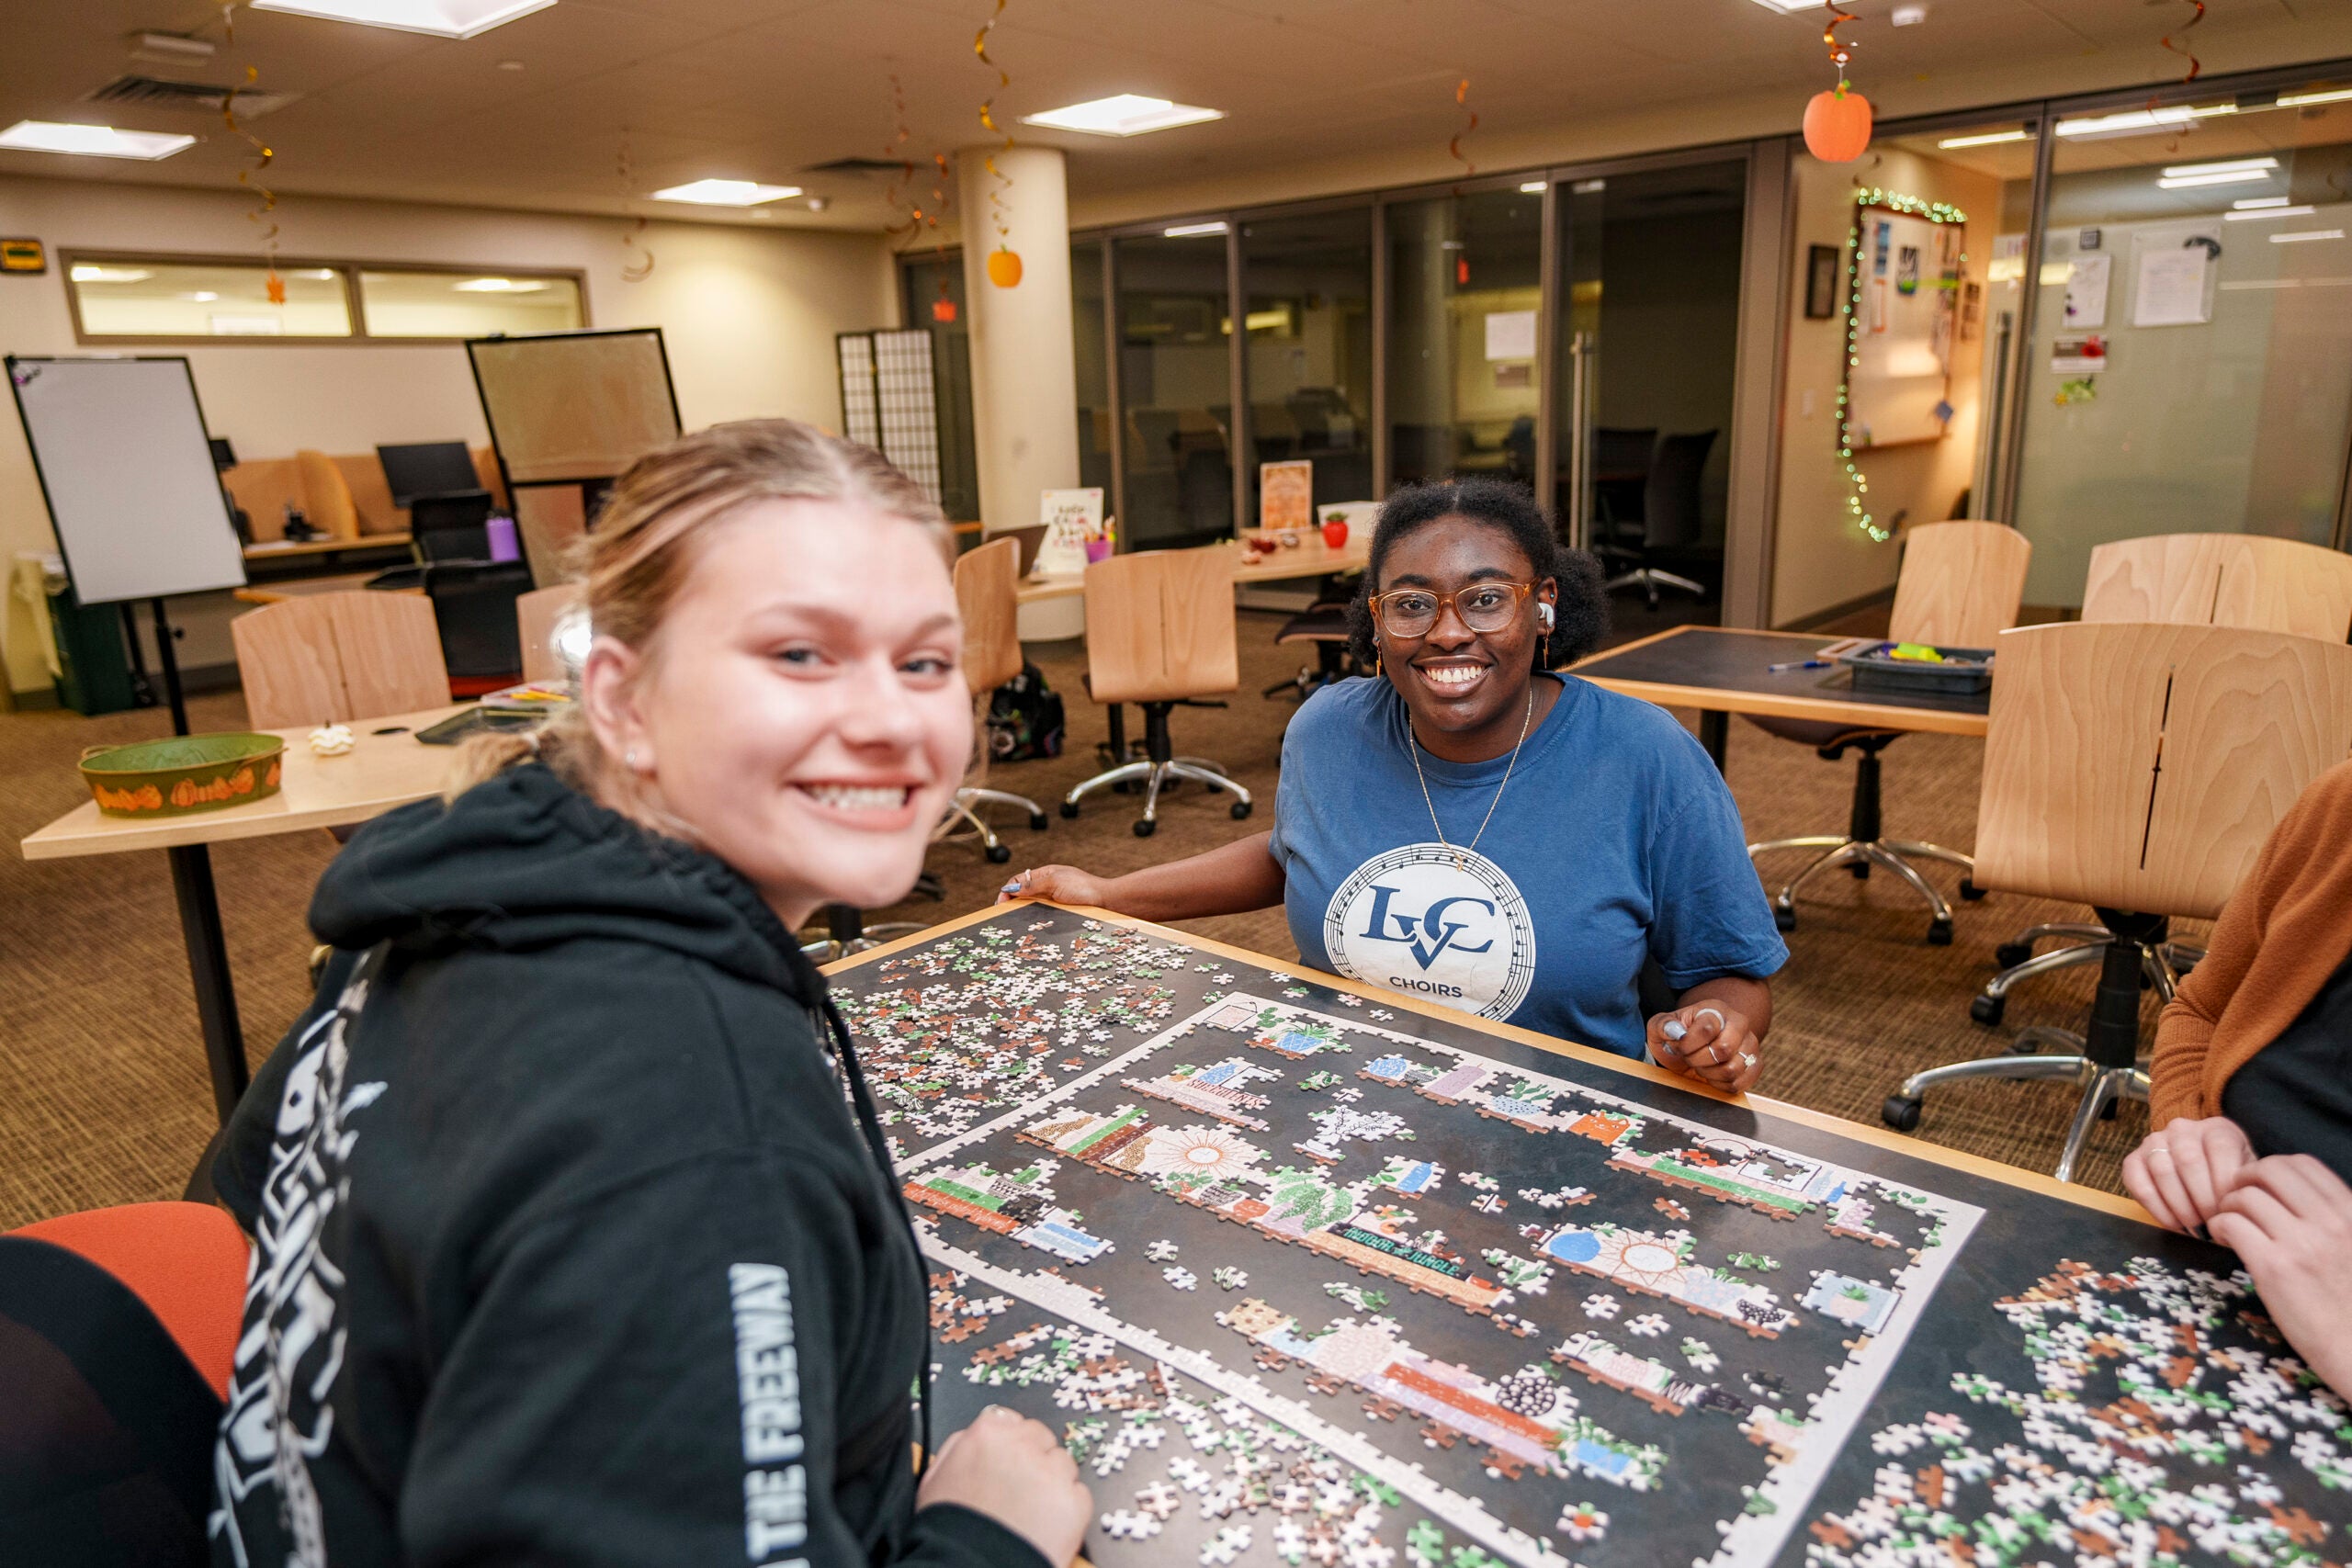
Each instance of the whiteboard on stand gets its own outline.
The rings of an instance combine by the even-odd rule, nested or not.
[[[75,596],[85,606],[233,588],[246,583],[243,557],[213,459],[188,362],[183,357],[56,358],[11,355],[6,360],[10,384]]]

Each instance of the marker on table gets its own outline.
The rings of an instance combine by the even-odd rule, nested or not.
[[[1818,658],[1801,660],[1775,663],[1768,666],[1768,672],[1782,672],[1792,671],[1830,667],[1834,661]]]

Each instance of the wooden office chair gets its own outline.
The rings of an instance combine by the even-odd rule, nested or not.
[[[359,720],[442,705],[452,700],[432,605],[423,596],[357,591],[289,599],[238,616],[230,623],[251,724],[254,728],[284,728]]]
[[[2156,535],[2095,547],[2087,569],[2081,618],[2085,623],[2154,622],[2249,627],[2343,643],[2352,632],[2352,556],[2301,542],[2248,534]],[[1971,1001],[1971,1017],[1990,1027],[2000,1024],[2009,990],[2036,976],[2099,961],[2108,930],[2094,922],[2051,922],[2031,926],[1995,949],[1999,971]],[[2173,968],[2184,970],[2203,954],[2199,949],[2165,941],[2162,954]],[[2037,953],[2038,943],[2053,939],[2071,940],[2074,944]]]
[[[565,583],[521,594],[514,604],[522,658],[522,677],[526,682],[553,685],[567,684],[572,677],[554,642],[559,625],[565,614],[584,602],[584,586],[578,583]]]
[[[2084,1089],[2055,1175],[2069,1180],[2093,1125],[2120,1098],[2146,1099],[2149,1077],[2136,1063],[2143,976],[2169,999],[2172,976],[2160,946],[2166,917],[2215,917],[2280,817],[2312,778],[2352,754],[2352,646],[2243,628],[2142,623],[2071,623],[2020,628],[2001,634],[1980,801],[1975,876],[1985,887],[2092,904],[2109,934],[2097,947],[2102,970],[2085,1034],[2043,1027],[2021,1032],[2008,1054],[1915,1073],[1883,1105],[1883,1119],[1903,1132],[1917,1126],[1927,1088],[1965,1078],[2069,1080]],[[2060,1055],[2032,1054],[2042,1043],[2061,1046]]]
[[[1045,830],[1050,819],[1043,808],[1030,798],[985,786],[992,750],[985,723],[987,706],[997,688],[1020,674],[1024,662],[1016,627],[1018,606],[1016,596],[1021,544],[1005,536],[966,552],[954,563],[954,584],[964,626],[963,670],[975,706],[977,745],[974,764],[950,804],[950,821],[960,819],[975,829],[989,863],[1008,863],[1012,853],[976,809],[984,805],[1012,807],[1026,811],[1032,830]]]
[[[1250,816],[1252,795],[1214,761],[1173,754],[1169,716],[1175,705],[1223,706],[1202,699],[1237,689],[1238,675],[1230,548],[1135,552],[1088,566],[1084,580],[1089,693],[1099,704],[1139,704],[1146,717],[1146,760],[1121,763],[1083,782],[1069,791],[1060,807],[1064,818],[1075,818],[1086,793],[1132,780],[1146,783],[1144,815],[1132,825],[1136,837],[1155,832],[1159,795],[1175,779],[1189,779],[1235,796],[1229,814],[1237,820]]]
[[[1893,639],[1973,649],[1993,646],[1996,634],[2015,625],[2032,546],[2020,533],[1996,522],[1965,521],[1917,525],[1908,530],[1889,626]],[[1750,716],[1749,722],[1781,739],[1815,748],[1824,760],[1838,761],[1849,746],[1860,752],[1848,829],[1843,835],[1811,835],[1750,844],[1750,859],[1793,848],[1822,852],[1785,884],[1774,900],[1775,921],[1783,931],[1795,929],[1794,897],[1799,887],[1816,873],[1843,866],[1861,879],[1876,865],[1899,877],[1927,901],[1932,912],[1928,942],[1947,946],[1954,934],[1951,907],[1910,863],[1912,858],[1940,861],[1961,867],[1962,899],[1981,897],[1969,855],[1935,844],[1882,838],[1880,752],[1901,734],[1832,722]]]

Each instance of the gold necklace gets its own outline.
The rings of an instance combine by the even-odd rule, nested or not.
[[[1446,840],[1427,786],[1425,773],[1419,760],[1419,745],[1413,735],[1408,712],[1408,748],[1415,765],[1417,776],[1440,845],[1452,854],[1458,870],[1466,875],[1466,865],[1462,857],[1465,850],[1474,853],[1499,802],[1515,765],[1517,756],[1532,726],[1533,687],[1532,680],[1529,685],[1527,708],[1521,735],[1513,747],[1503,776],[1476,832],[1467,846],[1458,849]]]

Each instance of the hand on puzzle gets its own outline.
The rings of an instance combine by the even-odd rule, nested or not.
[[[2306,1154],[2262,1158],[2245,1166],[2222,1198],[2208,1226],[2214,1241],[2235,1251],[2250,1275],[2266,1311],[2299,1355],[2339,1394],[2352,1393],[2352,1335],[2344,1332],[2344,1303],[2352,1298],[2352,1190],[2322,1161]]]
[[[1103,907],[1104,880],[1071,866],[1055,864],[1022,871],[1007,880],[995,901],[1001,903],[1025,897],[1044,898],[1066,905]]]
[[[2125,1189],[2161,1224],[2172,1230],[2200,1235],[2244,1169],[2255,1163],[2256,1154],[2243,1131],[2225,1116],[2201,1119],[2177,1118],[2150,1134],[2124,1161],[2122,1174]]]
[[[1744,1092],[1760,1077],[1762,1047],[1743,1013],[1720,1001],[1711,999],[1695,1002],[1672,1012],[1657,1014],[1649,1019],[1646,1032],[1649,1054],[1659,1065],[1729,1092]],[[1679,1026],[1679,1030],[1668,1030],[1669,1022]]]
[[[1094,1509],[1091,1495],[1079,1477],[1077,1464],[1049,1427],[1002,1406],[990,1405],[967,1427],[950,1436],[941,1446],[918,1492],[918,1507],[943,1503],[956,1504],[985,1515],[1028,1540],[1056,1568],[1070,1562],[1077,1555]]]

